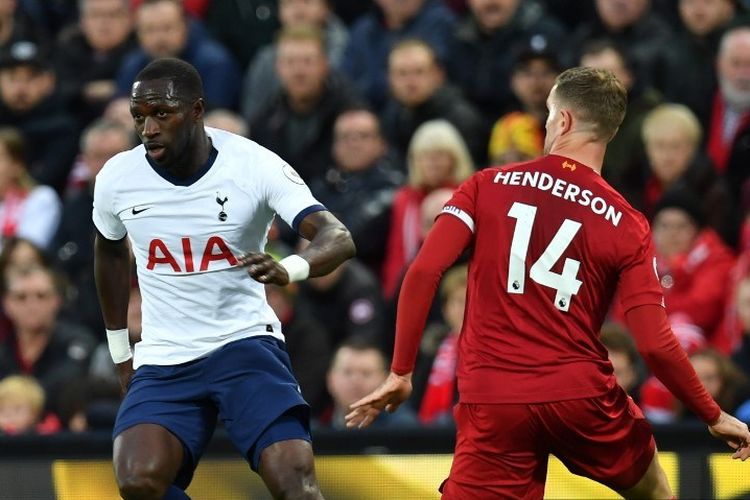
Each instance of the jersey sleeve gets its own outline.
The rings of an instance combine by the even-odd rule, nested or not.
[[[266,186],[265,186],[267,202],[271,209],[275,212],[298,233],[299,224],[309,213],[327,210],[311,193],[304,181],[291,166],[280,161],[267,169]]]
[[[636,245],[623,246],[625,253],[620,271],[618,286],[618,293],[624,313],[635,307],[643,305],[658,305],[663,307],[664,303],[662,290],[656,269],[655,251],[650,231],[645,219],[639,221],[634,235],[629,238]]]
[[[475,228],[475,210],[478,188],[478,181],[480,173],[476,173],[462,183],[454,193],[452,197],[445,205],[442,210],[440,215],[445,214],[449,214],[460,219],[474,234]]]
[[[104,237],[111,240],[120,240],[126,236],[127,230],[115,211],[114,207],[115,193],[114,189],[115,183],[107,176],[103,174],[107,171],[104,170],[98,175],[95,183],[94,192],[93,211],[92,218],[95,226],[99,233]]]

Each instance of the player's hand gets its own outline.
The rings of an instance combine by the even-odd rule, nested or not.
[[[718,420],[713,425],[709,425],[709,431],[713,436],[726,442],[729,446],[735,450],[732,456],[733,459],[740,459],[744,462],[750,455],[750,432],[747,425],[733,416],[722,411]]]
[[[241,256],[238,260],[238,265],[247,268],[249,275],[258,282],[265,284],[273,284],[281,286],[286,286],[289,282],[289,277],[286,269],[282,266],[270,255],[266,253],[259,253],[251,252]]]
[[[133,366],[133,358],[121,363],[115,365],[117,370],[118,376],[120,383],[123,396],[126,393],[131,380],[134,373]]]
[[[386,380],[374,391],[369,395],[354,403],[350,407],[353,411],[346,415],[345,419],[347,428],[351,428],[355,427],[362,428],[369,426],[380,413],[384,409],[389,412],[394,412],[410,395],[412,391],[411,373],[404,375],[398,375],[391,372]]]

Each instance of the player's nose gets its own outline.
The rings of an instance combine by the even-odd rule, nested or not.
[[[159,133],[159,129],[157,121],[147,116],[144,120],[143,130],[142,134],[147,137],[153,137]]]

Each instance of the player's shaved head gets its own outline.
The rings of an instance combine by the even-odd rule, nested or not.
[[[166,98],[193,102],[203,97],[203,87],[201,77],[195,68],[190,64],[182,60],[175,58],[161,58],[153,61],[140,71],[136,77],[133,86],[133,94],[135,94],[138,86],[143,82],[158,80],[165,80],[169,82],[167,89],[168,94]]]
[[[558,76],[553,92],[555,97],[562,107],[567,108],[581,121],[581,125],[585,127],[590,126],[597,139],[607,142],[614,136],[623,120],[625,115],[627,104],[627,91],[623,85],[610,70],[585,67],[577,67],[566,70]]]

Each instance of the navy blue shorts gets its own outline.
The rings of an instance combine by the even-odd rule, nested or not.
[[[270,336],[259,336],[231,342],[203,358],[174,366],[143,365],[136,370],[118,413],[113,432],[113,438],[134,425],[148,423],[160,425],[168,430],[182,442],[186,453],[185,462],[175,483],[184,488],[191,480],[192,474],[214,431],[217,417],[221,419],[233,444],[257,472],[261,451],[275,442],[291,439],[311,440],[309,425],[309,407],[302,397],[292,372],[290,360],[282,341]]]

